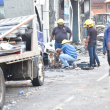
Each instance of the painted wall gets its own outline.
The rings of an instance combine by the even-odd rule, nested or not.
[[[106,13],[107,9],[106,11],[106,4],[105,3],[103,4],[93,4],[93,6],[91,6],[91,12],[92,10],[95,16],[97,13]]]

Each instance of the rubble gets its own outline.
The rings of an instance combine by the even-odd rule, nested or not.
[[[77,53],[79,54],[77,55],[89,56],[88,51],[86,49],[85,51],[84,44],[78,43],[80,44],[73,43],[74,48],[75,48]],[[97,45],[96,52],[98,56],[102,55],[103,51],[102,53],[103,46],[103,42],[101,41],[97,41]]]
[[[17,102],[13,100],[13,101],[8,104],[4,106],[2,110],[8,110],[14,107]]]

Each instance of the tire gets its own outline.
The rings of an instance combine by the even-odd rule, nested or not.
[[[1,67],[0,69],[0,110],[1,110],[4,104],[5,100],[5,84],[4,77]]]
[[[38,58],[38,62],[36,63],[37,65],[36,64],[37,71],[33,71],[33,74],[37,74],[37,77],[32,80],[33,87],[34,86],[42,86],[44,82],[44,66],[42,57],[41,56]],[[36,59],[36,61],[37,61],[37,60]]]

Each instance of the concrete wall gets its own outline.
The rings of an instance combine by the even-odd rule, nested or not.
[[[55,6],[55,2],[54,4],[55,0],[49,0],[49,11],[50,9],[49,18],[49,34],[51,35],[52,32],[54,27],[54,24],[56,20],[56,12],[54,8]]]
[[[88,18],[89,20],[91,16],[90,15],[90,0],[85,0],[84,3],[84,18],[83,16],[82,21],[83,25],[84,23]],[[83,38],[86,38],[87,36],[87,30],[83,27],[82,26],[83,32]]]
[[[49,26],[49,32],[50,36],[51,36],[53,29],[53,28],[57,26],[57,22],[59,18],[59,6],[60,0],[49,0],[49,11],[50,9],[49,18],[49,24],[50,28]]]

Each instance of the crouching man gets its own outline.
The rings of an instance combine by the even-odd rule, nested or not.
[[[64,39],[61,44],[62,44],[61,50],[60,48],[57,48],[56,50],[58,53],[63,52],[63,54],[60,54],[59,57],[63,63],[65,67],[63,68],[69,68],[69,66],[73,66],[74,68],[74,62],[75,62],[77,58],[77,54],[75,49],[72,45],[68,44],[71,43],[65,39]],[[68,61],[68,65],[67,63]],[[67,61],[67,62],[66,63],[66,61]]]

